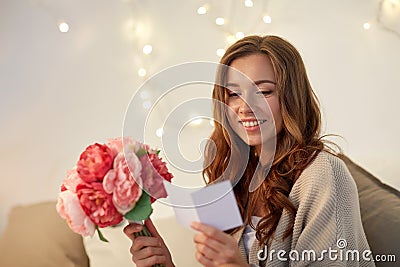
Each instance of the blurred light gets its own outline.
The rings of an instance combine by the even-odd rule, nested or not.
[[[251,0],[245,0],[244,3],[246,7],[253,7],[253,1]]]
[[[225,49],[220,48],[222,49],[217,49],[216,54],[220,57],[222,57],[224,54],[225,53]]]
[[[197,13],[200,15],[206,14],[207,12],[207,8],[204,6],[202,6],[198,8]]]
[[[129,40],[134,40],[135,36],[135,20],[131,18],[131,19],[126,20],[125,25],[125,29],[126,35]]]
[[[152,51],[152,46],[149,44],[148,44],[144,46],[143,49],[143,53],[147,55],[151,53]]]
[[[149,98],[149,92],[147,91],[143,91],[140,93],[140,97],[143,99],[145,99]]]
[[[367,22],[363,24],[363,26],[365,30],[369,30],[371,28],[371,24]]]
[[[138,71],[138,75],[141,77],[142,77],[146,76],[147,72],[146,69],[142,68],[141,67]]]
[[[195,125],[196,126],[201,124],[203,119],[201,118],[197,118],[193,119],[190,123],[191,125]]]
[[[269,15],[265,15],[263,18],[264,23],[268,24],[272,22],[272,20],[270,16]]]
[[[212,119],[210,119],[209,122],[212,127],[216,126],[215,125],[214,120]]]
[[[148,26],[143,22],[141,21],[139,21],[135,23],[134,32],[137,38],[138,37],[147,38],[149,34]]]
[[[145,101],[143,102],[143,106],[145,109],[149,109],[151,106],[152,105],[150,101]]]
[[[215,22],[217,25],[221,25],[220,26],[225,24],[225,19],[220,17],[218,17],[219,18],[216,18]]]
[[[160,138],[162,137],[164,133],[163,128],[160,128],[156,130],[156,136]]]
[[[398,0],[391,0],[389,1],[393,4],[391,5],[400,5],[400,1]]]
[[[236,35],[237,40],[238,39],[242,39],[244,37],[244,33],[242,32],[237,32]]]
[[[69,31],[69,26],[66,22],[63,22],[59,23],[58,27],[60,32],[65,33]]]
[[[227,37],[227,41],[229,45],[233,44],[237,40],[234,35],[228,35]]]

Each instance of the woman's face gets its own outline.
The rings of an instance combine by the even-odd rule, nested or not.
[[[255,54],[242,57],[233,60],[228,71],[226,87],[228,90],[228,96],[226,104],[229,106],[227,113],[228,120],[232,128],[240,137],[245,142],[251,146],[255,146],[259,154],[261,150],[261,145],[270,144],[282,128],[282,117],[280,107],[279,98],[277,93],[275,76],[271,61],[267,55],[263,54]],[[248,77],[248,79],[241,74],[231,68],[236,69]]]

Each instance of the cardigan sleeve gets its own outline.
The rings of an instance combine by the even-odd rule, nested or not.
[[[288,197],[297,209],[294,221],[293,233],[283,241],[282,237],[291,223],[291,215],[284,209],[270,247],[264,249],[269,255],[257,265],[264,266],[294,266],[298,267],[307,266],[375,266],[364,232],[361,220],[357,188],[344,162],[338,158],[326,152],[321,152],[303,172],[295,183]],[[256,251],[250,253],[255,257]],[[254,259],[250,264],[256,265]],[[264,248],[259,243],[259,249]]]
[[[292,191],[290,196],[298,207],[292,238],[291,249],[295,260],[290,261],[290,266],[325,266],[329,265],[342,266],[374,266],[370,249],[365,236],[361,220],[357,189],[355,183],[343,161],[336,157],[327,153],[322,153],[312,165],[303,172]]]

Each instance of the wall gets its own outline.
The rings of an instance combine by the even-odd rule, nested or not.
[[[277,34],[290,40],[302,53],[313,85],[323,107],[324,119],[324,132],[341,135],[343,139],[335,139],[349,156],[388,184],[400,189],[398,152],[400,148],[397,138],[400,129],[397,116],[399,112],[400,56],[398,49],[400,45],[400,5],[394,3],[387,7],[383,16],[385,23],[396,30],[397,34],[384,29],[376,20],[379,1],[344,1],[290,0],[270,1],[264,7],[260,1],[254,1],[254,7],[246,9],[233,1],[210,1],[210,13],[200,17],[195,11],[206,1],[131,1],[93,0],[80,1],[20,0],[1,0],[0,5],[0,144],[1,150],[0,231],[5,227],[8,210],[15,205],[55,199],[66,170],[74,165],[82,149],[94,141],[103,142],[109,137],[121,136],[124,116],[131,98],[145,79],[137,75],[139,66],[147,66],[149,76],[169,66],[189,61],[219,61],[215,51],[228,45],[224,31],[228,26],[217,27],[212,21],[215,15],[230,16],[229,25],[234,31],[242,31],[246,33]],[[199,143],[210,131],[210,126],[203,124],[183,132],[180,145],[187,158],[200,157]],[[175,170],[176,182],[196,184],[200,181],[199,175],[188,176]],[[59,33],[57,23],[61,18],[67,20],[71,27],[69,33]],[[155,217],[171,214],[168,208],[159,204],[156,208]],[[153,54],[146,56],[139,51],[145,43],[153,44]],[[261,7],[267,8],[272,18],[271,25],[260,21],[264,11]],[[153,114],[176,104],[173,98]],[[370,20],[372,25],[371,30],[364,30],[363,23]],[[160,145],[153,134],[149,139],[151,145]],[[209,90],[205,87],[199,94],[209,95]]]

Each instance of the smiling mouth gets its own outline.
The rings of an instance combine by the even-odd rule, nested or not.
[[[252,127],[258,126],[266,122],[268,120],[256,120],[252,121],[239,121],[243,126],[247,128]]]

